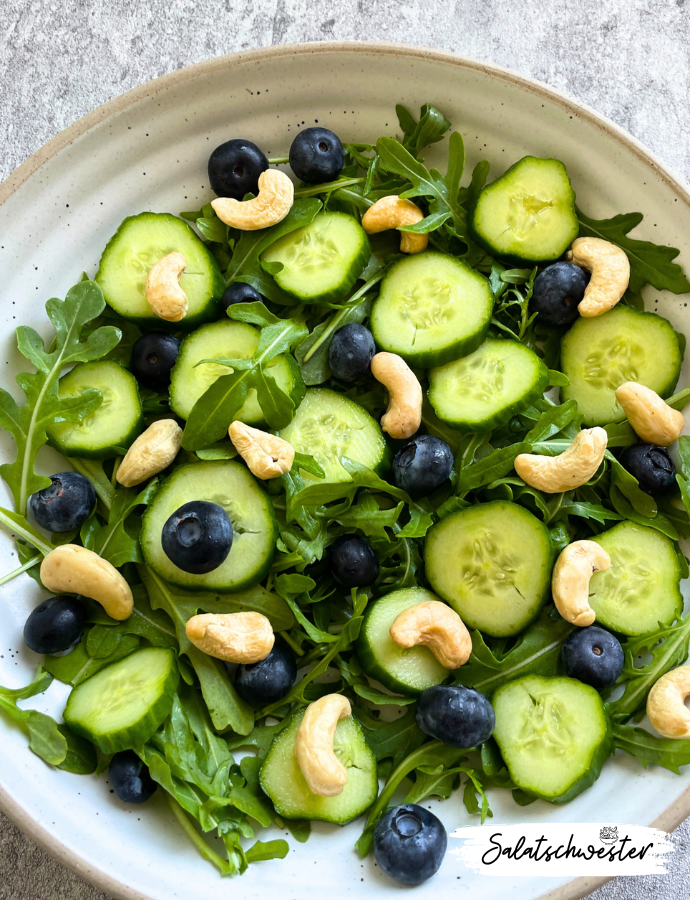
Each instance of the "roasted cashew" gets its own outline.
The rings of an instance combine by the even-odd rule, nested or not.
[[[351,707],[348,699],[339,694],[328,694],[307,706],[296,736],[294,748],[296,759],[309,788],[315,794],[326,797],[337,796],[342,792],[348,779],[348,771],[337,757],[333,749],[335,732],[338,721],[351,715]]]
[[[410,606],[398,615],[389,629],[390,636],[396,645],[405,648],[424,645],[428,647],[442,666],[448,669],[455,669],[465,664],[470,656],[472,648],[471,636],[459,615],[442,601],[431,600]]]
[[[683,413],[669,406],[657,393],[645,386],[635,382],[626,382],[615,391],[616,398],[625,412],[630,424],[638,436],[645,442],[664,446],[668,446],[678,439],[685,425]]]
[[[415,224],[423,220],[424,215],[420,208],[410,200],[401,198],[395,194],[378,199],[363,215],[361,225],[368,234],[373,234],[402,226]],[[404,253],[413,254],[418,253],[426,249],[428,245],[428,235],[402,231],[401,235],[400,250]]]
[[[288,175],[277,169],[266,169],[258,178],[259,194],[254,198],[243,202],[230,198],[216,198],[211,204],[219,218],[227,225],[243,231],[252,231],[267,228],[281,222],[289,213],[294,201],[294,186]]]
[[[177,322],[184,318],[188,310],[188,300],[186,294],[179,285],[179,279],[186,267],[186,260],[182,253],[174,252],[168,254],[157,261],[148,272],[145,289],[146,299],[154,314],[167,321]]]
[[[568,448],[560,455],[552,457],[533,454],[521,454],[516,457],[514,466],[517,473],[527,484],[546,493],[559,493],[579,487],[591,479],[604,459],[607,443],[607,433],[602,427],[580,430]]]
[[[259,479],[266,480],[278,477],[290,471],[294,460],[295,452],[291,444],[282,438],[249,426],[237,419],[229,427],[229,435],[232,442],[252,473]]]
[[[561,616],[567,621],[580,627],[591,625],[596,617],[589,604],[589,583],[594,572],[609,570],[611,563],[610,556],[598,543],[588,540],[580,540],[567,545],[558,557],[552,573],[552,592],[555,605]]]
[[[275,637],[269,619],[258,612],[247,611],[227,614],[198,614],[187,620],[186,633],[190,641],[207,655],[233,663],[250,664],[258,662],[266,658],[273,648]]]
[[[124,457],[117,471],[116,480],[125,487],[131,487],[139,484],[162,471],[173,462],[181,447],[182,429],[173,419],[163,419],[154,422],[134,441]]]
[[[567,254],[567,259],[591,272],[591,278],[585,290],[583,299],[578,305],[578,311],[582,317],[591,317],[601,315],[615,306],[623,296],[628,286],[630,277],[630,264],[627,256],[621,248],[612,243],[602,239],[593,237],[582,237],[575,240]]]
[[[653,686],[647,698],[646,712],[651,723],[660,735],[669,738],[690,738],[690,712],[686,707],[684,701],[690,694],[690,665],[685,665],[674,669],[661,676]]]
[[[70,544],[66,544],[56,548],[48,553],[43,560],[40,569],[41,580],[46,589],[56,594],[65,593],[81,594],[100,603],[108,615],[117,620],[125,620],[130,616],[133,608],[133,594],[127,582],[114,566],[94,552],[81,546]]]
[[[421,386],[417,378],[404,360],[397,354],[386,352],[379,352],[371,359],[371,371],[373,376],[388,389],[389,401],[387,410],[381,419],[381,428],[394,438],[402,439],[411,437],[421,426],[423,394]]]

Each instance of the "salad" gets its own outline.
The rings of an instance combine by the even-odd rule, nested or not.
[[[45,306],[55,334],[46,343],[30,326],[17,327],[17,345],[33,370],[16,376],[25,402],[0,389],[0,423],[16,440],[17,457],[0,468],[15,503],[0,520],[15,537],[20,566],[0,578],[1,585],[26,572],[52,595],[30,613],[23,632],[27,648],[43,657],[33,681],[22,689],[0,688],[0,711],[24,728],[34,754],[68,772],[109,778],[117,802],[141,804],[158,790],[199,852],[225,875],[241,873],[250,863],[286,856],[289,843],[261,831],[274,825],[305,843],[313,820],[341,825],[364,816],[356,849],[396,880],[417,885],[439,870],[448,842],[442,822],[421,802],[459,792],[468,814],[486,821],[492,791],[508,790],[519,805],[567,802],[595,783],[605,762],[619,751],[676,772],[690,761],[689,617],[684,617],[680,581],[690,573],[678,541],[690,535],[690,438],[681,436],[690,388],[677,390],[686,341],[663,316],[644,311],[643,288],[690,293],[676,250],[629,237],[643,216],[635,212],[597,221],[580,210],[564,164],[528,155],[490,182],[488,162],[479,162],[464,185],[464,142],[439,110],[426,104],[417,119],[399,105],[400,136],[349,144],[321,126],[302,130],[284,158],[269,160],[250,140],[230,139],[211,153],[208,176],[216,198],[195,212],[142,212],[125,219],[105,247],[97,271]],[[71,687],[61,723],[20,703],[47,690],[54,678]],[[64,470],[47,476],[36,469],[37,452],[47,443],[65,456]],[[446,174],[424,164],[425,149],[447,138]],[[638,726],[646,711],[654,731]]]

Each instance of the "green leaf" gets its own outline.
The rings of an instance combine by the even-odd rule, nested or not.
[[[289,851],[289,844],[284,840],[278,839],[266,842],[257,841],[253,846],[246,851],[246,859],[248,863],[273,859],[283,859]]]
[[[31,526],[24,516],[4,508],[0,506],[0,522],[7,528],[17,537],[29,543],[38,550],[45,556],[54,549],[36,529]]]
[[[397,767],[402,761],[406,757],[420,746],[426,738],[417,725],[413,711],[406,711],[405,714],[389,722],[370,718],[361,708],[355,708],[355,714],[366,731],[367,742],[371,748],[378,762],[391,758],[393,767]]]
[[[96,652],[104,655],[93,656],[89,653],[88,644],[89,631],[84,636],[81,642],[66,655],[62,656],[53,656],[47,655],[44,660],[44,665],[47,671],[61,682],[75,686],[81,683],[108,665],[128,655],[138,649],[141,642],[139,637],[133,635],[119,636],[108,647],[100,642],[96,643]]]
[[[614,722],[613,727],[614,747],[635,757],[644,768],[653,765],[661,766],[679,775],[681,766],[690,764],[690,739],[675,739],[663,738],[652,734],[644,729]]]
[[[422,149],[434,143],[439,142],[452,125],[439,110],[429,104],[425,104],[421,107],[419,121],[415,123],[411,114],[401,105],[396,106],[396,111],[400,123],[405,135],[403,145],[416,157]]]
[[[80,534],[83,546],[97,553],[117,568],[129,562],[138,563],[143,562],[139,541],[139,534],[141,526],[140,518],[132,515],[136,507],[148,505],[157,491],[159,482],[155,479],[142,491],[137,488],[118,488],[113,495],[107,523],[101,524],[98,513],[94,512],[81,528]]]
[[[462,495],[489,484],[513,471],[515,458],[520,454],[531,452],[533,446],[529,443],[521,442],[504,448],[493,450],[485,457],[461,469],[458,479],[457,488],[457,493]]]
[[[58,729],[67,742],[67,752],[65,758],[58,768],[76,774],[88,775],[96,771],[98,759],[95,747],[86,739],[76,734],[65,724],[58,724]]]
[[[326,320],[315,327],[313,331],[296,347],[294,355],[299,365],[305,384],[310,386],[324,383],[332,376],[328,360],[328,354],[332,337],[338,329],[348,324],[362,324],[369,315],[371,308],[371,301],[367,299],[358,305],[338,310]]]
[[[373,688],[365,684],[355,684],[354,689],[355,693],[362,698],[378,705],[408,706],[415,702],[415,698],[404,697],[388,694]]]
[[[552,407],[541,413],[536,423],[526,436],[525,441],[531,444],[548,440],[558,434],[578,419],[582,419],[578,415],[577,401],[569,400],[559,406]]]
[[[17,705],[18,701],[30,698],[45,691],[52,683],[52,676],[40,666],[33,682],[23,688],[15,689],[0,687],[0,709],[5,715],[19,724],[29,737],[29,747],[38,756],[50,764],[58,767],[65,762],[68,751],[68,742],[53,718],[35,710],[22,709]]]

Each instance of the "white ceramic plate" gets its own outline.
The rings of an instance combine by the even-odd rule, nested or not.
[[[540,85],[499,69],[448,54],[380,44],[314,44],[237,54],[184,69],[147,84],[98,109],[51,141],[0,185],[0,339],[5,360],[1,385],[8,387],[21,362],[12,333],[17,324],[32,324],[47,334],[43,305],[50,296],[63,297],[84,271],[94,274],[103,246],[124,217],[142,210],[175,211],[198,208],[210,198],[206,172],[207,156],[216,145],[233,136],[250,137],[272,157],[286,154],[295,132],[318,121],[348,140],[369,140],[397,130],[394,105],[401,101],[414,111],[426,100],[440,107],[466,140],[469,170],[481,157],[491,160],[494,176],[526,153],[564,160],[583,208],[596,218],[639,209],[646,215],[639,235],[681,248],[681,261],[690,268],[690,198],[685,188],[630,137],[593,112]],[[355,895],[390,898],[401,889],[378,871],[371,857],[361,862],[352,850],[362,822],[343,828],[317,824],[307,845],[293,843],[287,859],[257,864],[230,885],[188,843],[159,795],[141,808],[127,808],[114,798],[105,779],[53,771],[28,751],[24,734],[0,719],[0,806],[38,843],[107,892],[123,898],[253,898],[272,894],[292,900],[321,892],[333,900]],[[690,771],[679,777],[660,769],[643,770],[629,757],[610,760],[596,786],[561,808],[538,802],[522,810],[499,791],[492,791],[493,823],[529,821],[657,824],[670,830],[690,812]],[[38,659],[22,645],[22,625],[40,595],[32,580],[24,576],[0,589],[0,684],[14,686],[27,683]],[[493,897],[499,885],[490,878],[473,875],[449,854],[437,877],[414,891],[418,900],[449,891],[478,900]],[[603,879],[513,879],[501,880],[499,889],[517,900],[531,900],[542,895],[572,900],[597,887]],[[690,333],[690,317],[685,299],[647,289],[647,308],[658,309],[681,330]],[[448,802],[431,804],[450,830],[471,822],[456,794]],[[61,712],[67,690],[57,683],[34,705],[53,714]],[[10,539],[0,536],[0,572],[17,565]],[[1,434],[0,451],[4,460],[13,452],[7,434]],[[40,461],[48,472],[58,467],[47,451]],[[443,165],[445,150],[429,154],[429,161]],[[0,502],[10,502],[3,483]],[[689,383],[685,366],[680,385]]]

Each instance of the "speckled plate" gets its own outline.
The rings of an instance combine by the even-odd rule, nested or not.
[[[394,45],[324,43],[270,48],[211,60],[159,78],[97,109],[50,141],[0,185],[0,340],[6,361],[2,385],[9,388],[19,363],[12,330],[21,322],[47,331],[43,305],[50,296],[62,296],[84,271],[94,274],[104,245],[124,217],[143,210],[176,212],[196,208],[210,199],[205,165],[211,149],[234,135],[251,138],[271,156],[283,156],[298,129],[319,122],[348,140],[368,141],[396,131],[395,104],[402,101],[413,111],[428,100],[441,108],[466,139],[469,171],[478,159],[489,158],[495,175],[523,155],[555,156],[566,163],[581,205],[595,217],[636,210],[646,214],[639,235],[681,248],[681,261],[690,267],[690,197],[686,188],[634,139],[600,116],[540,84],[498,68],[445,53]],[[274,895],[293,900],[320,894],[335,900],[355,895],[393,898],[401,889],[381,874],[371,858],[360,861],[352,848],[362,822],[342,828],[317,823],[307,845],[293,843],[287,859],[252,865],[247,873],[229,884],[199,857],[169,813],[160,792],[144,808],[128,808],[115,800],[104,777],[80,777],[51,769],[27,750],[25,736],[2,719],[0,723],[0,805],[36,842],[100,888],[120,898],[256,898]],[[679,777],[661,769],[642,770],[634,760],[620,756],[607,764],[596,785],[563,808],[540,802],[521,809],[499,791],[492,791],[493,824],[526,821],[654,824],[671,831],[690,811],[690,771]],[[573,900],[596,888],[604,879],[493,879],[474,875],[449,854],[436,878],[415,890],[416,900],[446,894],[489,900],[497,889],[517,900],[544,897]],[[14,686],[28,682],[38,659],[23,646],[20,630],[40,591],[24,576],[0,589],[0,684]],[[657,308],[681,330],[690,331],[685,299],[647,289],[646,307]],[[448,802],[431,804],[450,830],[471,822],[456,794]],[[34,705],[56,715],[61,711],[67,691],[57,683]],[[1,572],[17,565],[10,539],[0,536]],[[48,472],[58,463],[45,452],[40,461]],[[12,451],[5,433],[0,448],[4,460]],[[433,152],[430,161],[444,166],[443,155]],[[3,484],[0,503],[10,503]],[[689,383],[685,366],[680,384]]]

